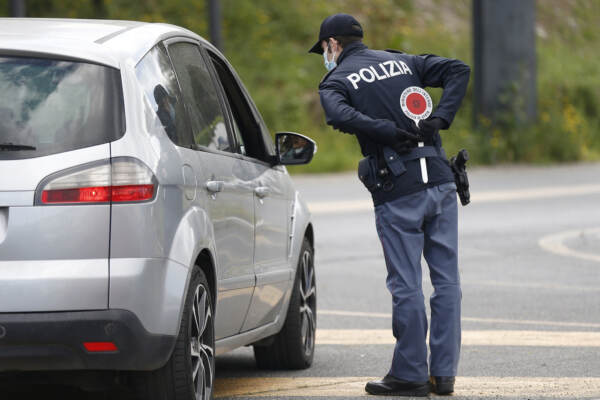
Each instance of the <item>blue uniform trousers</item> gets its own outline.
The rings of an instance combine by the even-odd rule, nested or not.
[[[377,231],[383,247],[388,274],[386,284],[393,297],[393,332],[396,342],[390,374],[394,377],[410,381],[427,381],[429,376],[456,376],[461,344],[461,327],[460,316],[462,296],[457,261],[457,211],[456,188],[455,183],[446,183],[386,202],[375,207]],[[430,299],[431,319],[429,372],[428,369],[426,339],[428,327],[422,287],[421,253],[427,262],[434,291]]]

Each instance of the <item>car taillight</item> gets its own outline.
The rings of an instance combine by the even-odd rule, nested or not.
[[[36,203],[44,205],[122,202],[141,202],[151,200],[154,196],[156,189],[156,181],[151,170],[139,160],[126,157],[120,157],[105,161],[88,164],[62,171],[45,178],[39,186],[36,195]]]
[[[83,187],[85,188],[67,189],[44,190],[41,197],[42,203],[46,204],[67,203],[96,202],[106,202],[110,201],[110,187]]]

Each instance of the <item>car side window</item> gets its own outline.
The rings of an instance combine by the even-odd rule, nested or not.
[[[187,123],[184,107],[174,70],[163,46],[160,44],[150,50],[137,65],[135,70],[138,81],[140,82],[146,96],[159,119],[160,123],[167,134],[176,145],[189,148],[193,146],[194,141]]]
[[[246,149],[239,125],[236,119],[235,114],[232,118],[232,126],[233,132],[239,147],[238,152],[242,154],[243,155],[247,155]]]
[[[272,138],[268,129],[255,105],[251,102],[251,106],[253,110],[260,128],[260,130],[266,153],[271,157],[276,156],[275,146]]]
[[[266,149],[261,130],[261,124],[256,119],[250,106],[246,100],[246,98],[228,66],[217,56],[208,50],[209,54],[225,93],[227,101],[233,115],[232,128],[237,140],[240,145],[238,151],[243,154],[264,161],[268,161],[270,154]]]
[[[217,89],[214,81],[197,45],[186,42],[178,42],[168,45],[168,50],[175,69],[187,108],[190,120],[193,136],[196,144],[210,149],[224,151],[233,151],[228,135]]]

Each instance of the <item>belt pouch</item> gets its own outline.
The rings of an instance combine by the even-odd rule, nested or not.
[[[398,156],[397,152],[389,147],[383,147],[383,153],[385,161],[389,169],[394,176],[399,176],[406,172],[406,168],[402,159]]]

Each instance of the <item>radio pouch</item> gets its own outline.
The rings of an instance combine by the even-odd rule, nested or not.
[[[397,177],[401,175],[406,172],[406,168],[403,161],[401,157],[398,156],[398,153],[391,148],[386,146],[387,147],[383,147],[383,155],[385,160],[385,164],[386,164],[393,175]]]

